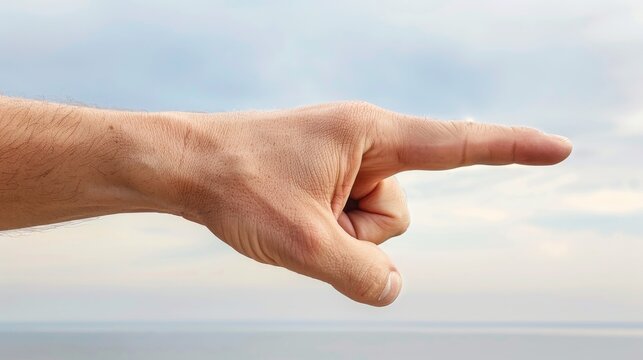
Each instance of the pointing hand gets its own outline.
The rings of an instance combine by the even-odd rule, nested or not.
[[[560,162],[570,154],[571,144],[568,140],[530,128],[502,126],[460,121],[441,121],[399,114],[364,103],[349,102],[328,104],[278,111],[247,112],[194,117],[185,123],[188,129],[170,190],[179,214],[190,220],[206,225],[214,234],[241,253],[263,263],[280,266],[326,282],[350,298],[360,302],[378,306],[390,304],[398,295],[402,282],[394,264],[377,245],[404,232],[409,225],[409,215],[403,190],[392,175],[406,170],[443,170],[476,164],[503,165],[507,164],[548,165]]]

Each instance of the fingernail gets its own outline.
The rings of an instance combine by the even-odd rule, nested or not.
[[[571,140],[568,138],[563,136],[557,135],[550,135],[554,138],[562,142],[566,143],[571,144]]]
[[[378,301],[383,305],[387,305],[393,302],[397,297],[401,289],[402,281],[400,274],[396,271],[391,271],[388,276],[386,285],[378,299]]]

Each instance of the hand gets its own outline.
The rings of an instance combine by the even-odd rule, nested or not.
[[[508,127],[470,122],[439,121],[394,113],[369,104],[349,102],[328,104],[278,111],[223,114],[217,116],[195,115],[188,123],[189,129],[184,138],[184,145],[167,194],[172,194],[177,207],[174,212],[188,219],[205,225],[217,236],[239,252],[262,263],[280,266],[329,283],[349,298],[379,307],[393,302],[401,289],[402,281],[393,263],[377,245],[404,232],[409,225],[409,215],[403,190],[392,175],[405,170],[442,170],[476,164],[502,165],[507,164],[546,165],[558,163],[571,153],[571,143],[566,139],[523,127]]]

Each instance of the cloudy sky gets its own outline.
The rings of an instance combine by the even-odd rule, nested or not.
[[[349,301],[327,285],[284,270],[255,263],[235,253],[200,226],[167,215],[147,214],[109,216],[56,227],[0,234],[0,321],[170,320],[383,320],[499,321],[643,321],[643,66],[643,4],[638,0],[517,0],[265,1],[156,1],[121,1],[4,1],[0,6],[0,92],[9,95],[126,109],[213,111],[278,108],[343,99],[361,99],[402,112],[536,127],[572,138],[576,148],[568,161],[552,168],[476,167],[445,172],[401,174],[400,179],[407,190],[413,222],[408,233],[383,245],[403,274],[406,285],[399,299],[388,308],[372,308]]]

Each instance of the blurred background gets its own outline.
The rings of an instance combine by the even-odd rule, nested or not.
[[[43,0],[37,1],[2,1],[0,8],[0,92],[6,95],[132,110],[183,110],[208,112],[279,108],[337,100],[362,99],[396,111],[448,119],[470,118],[478,121],[531,126],[570,137],[576,146],[569,160],[552,168],[475,167],[445,172],[406,173],[399,176],[408,194],[413,223],[407,233],[382,245],[401,271],[406,284],[399,299],[387,308],[371,308],[348,300],[327,285],[281,269],[258,264],[234,252],[202,227],[174,217],[155,214],[116,215],[52,227],[0,233],[0,322],[169,321],[330,321],[539,322],[643,322],[643,3],[637,0],[549,0],[276,1],[124,1]]]

